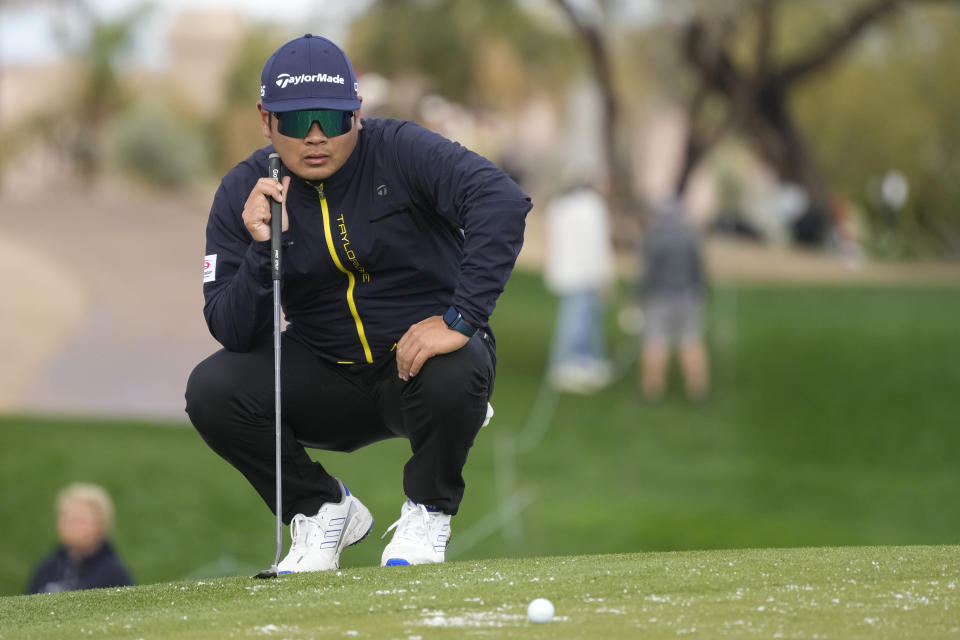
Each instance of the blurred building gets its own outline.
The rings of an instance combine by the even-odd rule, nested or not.
[[[51,106],[62,104],[71,95],[76,93],[80,80],[80,62],[73,60],[63,60],[52,63],[40,64],[5,65],[0,66],[0,129],[7,130],[25,122],[39,114],[50,110]]]
[[[168,33],[169,63],[164,71],[171,97],[190,106],[203,115],[212,115],[223,105],[227,75],[246,31],[247,21],[238,11],[226,10],[193,10],[180,13],[175,19]],[[251,96],[255,97],[255,86],[251,85]]]

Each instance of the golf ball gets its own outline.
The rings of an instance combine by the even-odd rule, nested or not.
[[[528,604],[527,614],[530,621],[534,623],[547,623],[551,621],[554,615],[554,607],[551,601],[545,598],[536,598]]]

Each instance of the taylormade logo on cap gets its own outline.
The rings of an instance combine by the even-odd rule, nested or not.
[[[345,81],[341,75],[331,76],[325,73],[320,73],[311,75],[301,74],[297,76],[292,76],[286,73],[280,73],[275,80],[277,87],[284,88],[291,84],[296,85],[307,82],[320,82],[344,85]]]
[[[346,111],[353,111],[361,108],[356,75],[345,53],[336,44],[324,38],[307,34],[302,37],[289,41],[272,54],[263,67],[260,78],[261,92],[261,106],[265,111],[278,112],[311,109],[332,109]]]

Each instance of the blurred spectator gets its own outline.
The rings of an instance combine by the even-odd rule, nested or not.
[[[111,499],[104,489],[96,485],[74,483],[62,490],[57,498],[57,527],[61,544],[36,566],[27,593],[44,593],[133,585],[133,580],[128,570],[116,554],[108,538],[113,522],[113,507]]]
[[[560,297],[549,375],[554,388],[577,393],[590,393],[608,384],[612,376],[612,367],[606,356],[604,333],[605,300],[614,278],[613,248],[610,233],[609,213],[605,201],[593,187],[584,181],[574,185],[553,199],[547,207],[547,250],[545,277],[548,289]]]
[[[678,347],[687,396],[694,401],[704,400],[709,392],[709,357],[703,341],[703,306],[707,286],[698,232],[688,220],[681,202],[672,199],[656,208],[644,241],[642,260],[644,271],[640,293],[645,316],[641,376],[641,391],[648,400],[657,400],[665,393],[669,359],[673,348]]]
[[[857,222],[857,215],[854,203],[842,193],[836,193],[831,200],[833,226],[832,231],[832,238],[847,268],[856,270],[862,268],[864,260],[864,254]]]

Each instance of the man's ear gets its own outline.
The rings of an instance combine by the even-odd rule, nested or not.
[[[354,111],[354,115],[357,126],[357,130],[359,131],[363,128],[361,120],[361,109],[359,108]],[[362,100],[363,100],[362,96],[357,96],[360,102],[362,107]]]
[[[257,108],[260,116],[262,133],[265,138],[272,140],[272,134],[271,123],[272,117],[271,113],[263,109],[262,103],[257,102]]]

